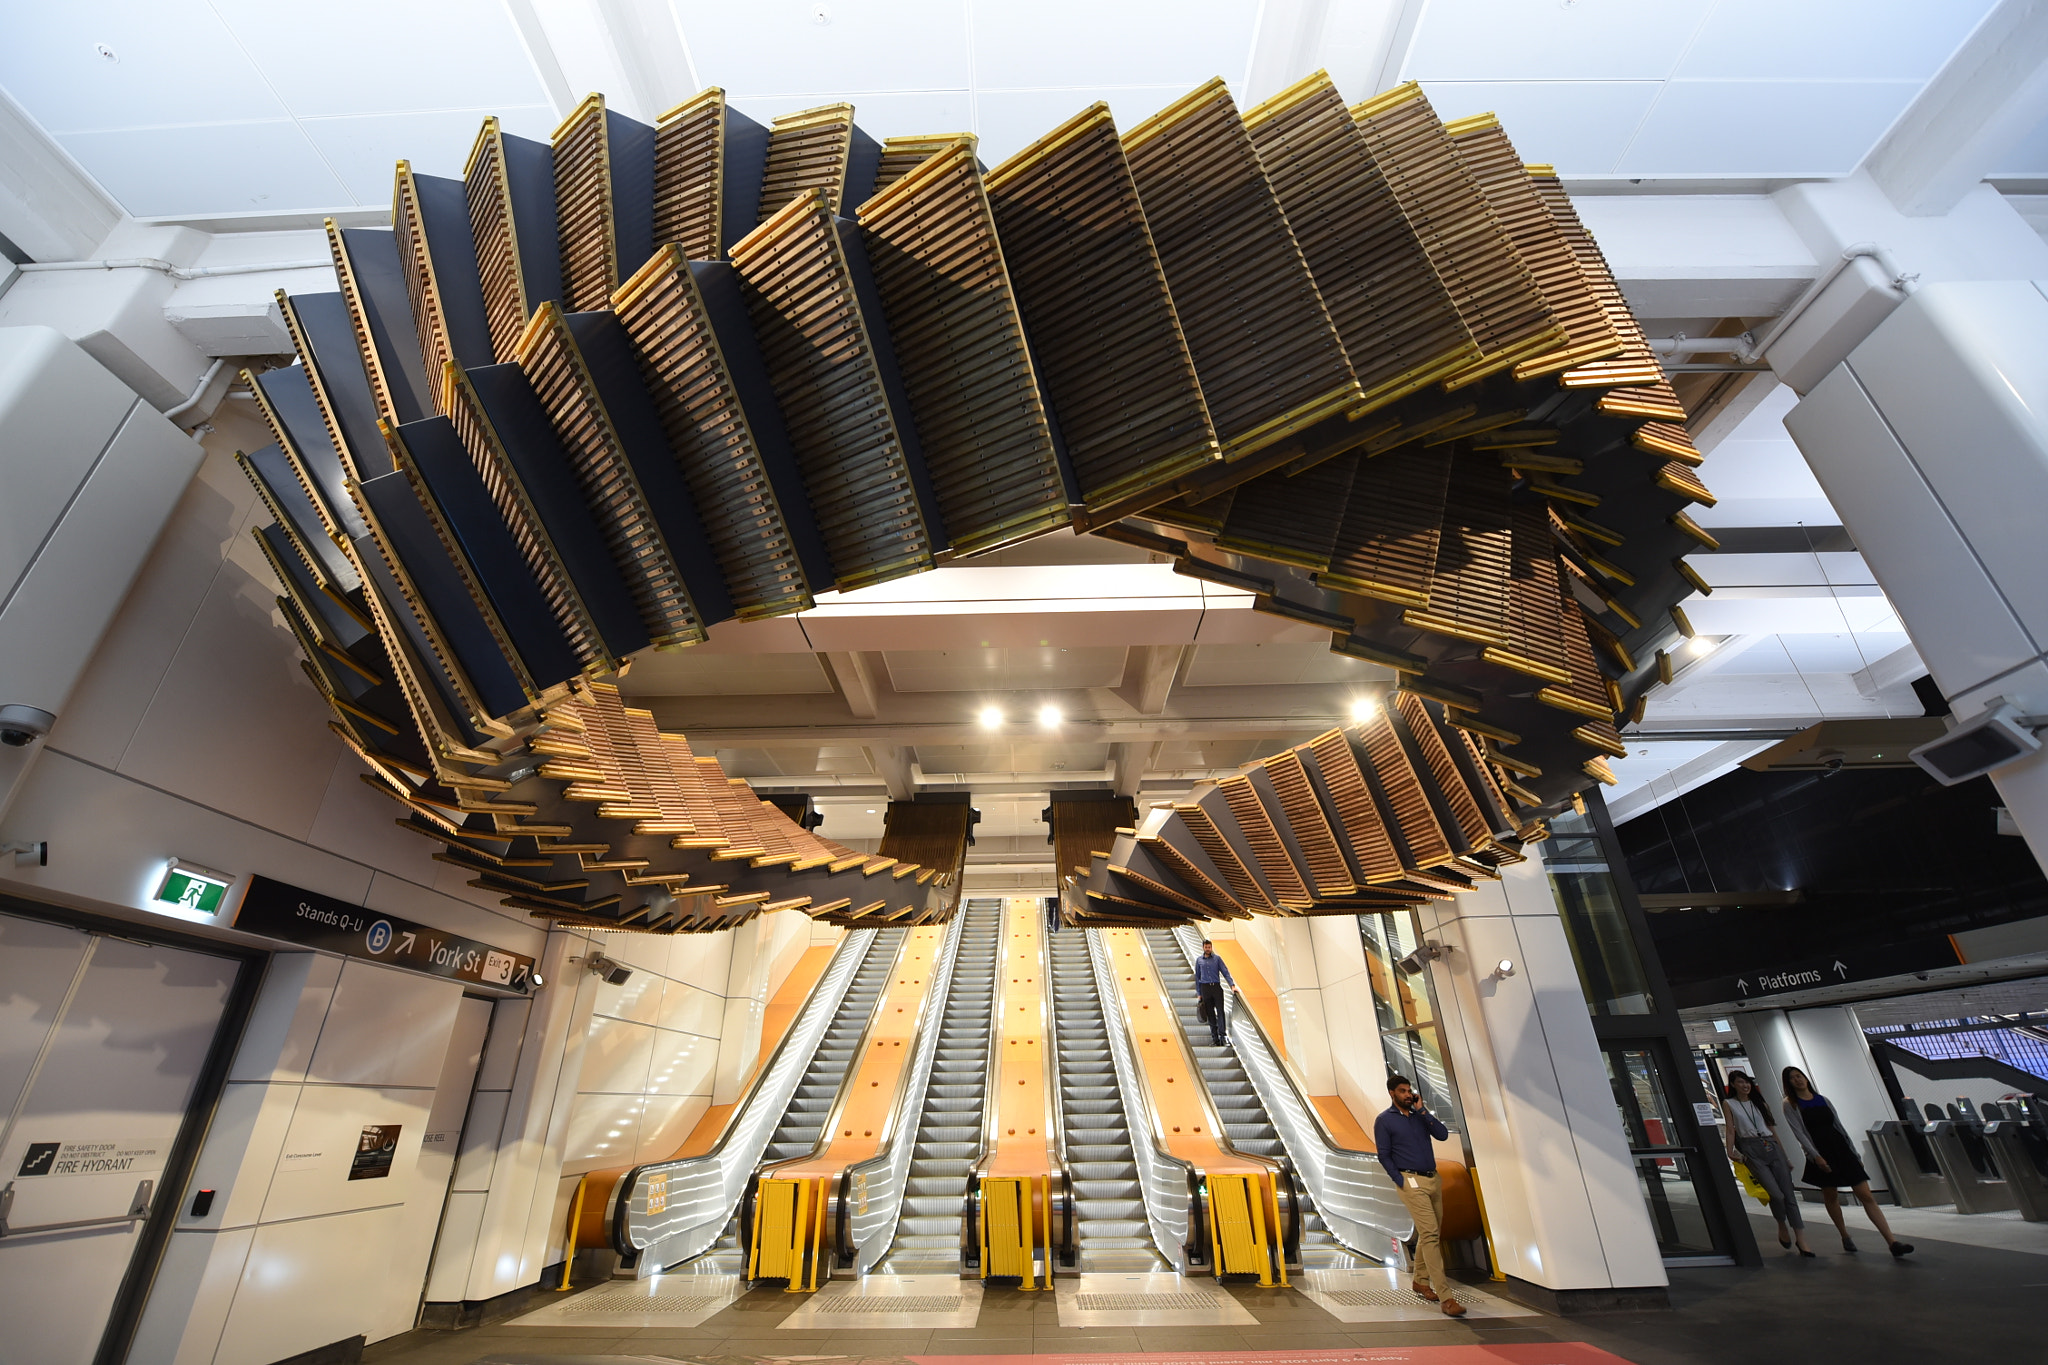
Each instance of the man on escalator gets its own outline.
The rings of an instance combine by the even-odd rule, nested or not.
[[[1467,1310],[1452,1297],[1452,1284],[1443,1270],[1440,1242],[1442,1195],[1432,1140],[1448,1140],[1448,1130],[1428,1109],[1407,1078],[1391,1074],[1386,1084],[1394,1104],[1379,1115],[1375,1123],[1374,1136],[1377,1157],[1395,1185],[1416,1226],[1415,1276],[1410,1287],[1427,1301],[1438,1302],[1446,1316],[1462,1317]]]
[[[1227,1046],[1223,983],[1227,981],[1234,987],[1234,979],[1222,958],[1215,953],[1212,941],[1204,939],[1202,945],[1202,953],[1193,966],[1198,998],[1198,1017],[1208,1023],[1214,1046]]]

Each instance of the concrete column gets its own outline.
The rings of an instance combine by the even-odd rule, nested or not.
[[[1446,950],[1429,968],[1501,1268],[1515,1278],[1556,1292],[1653,1287],[1668,1284],[1565,931],[1540,861],[1505,868],[1503,880],[1421,910],[1423,933]],[[1505,958],[1516,964],[1513,976],[1498,977],[1495,965]]]

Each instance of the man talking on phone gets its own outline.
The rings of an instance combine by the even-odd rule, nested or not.
[[[1427,1301],[1438,1302],[1446,1316],[1463,1317],[1467,1311],[1452,1295],[1452,1287],[1443,1270],[1440,1237],[1442,1198],[1432,1139],[1448,1140],[1448,1130],[1428,1109],[1408,1079],[1392,1074],[1386,1082],[1393,1104],[1376,1118],[1374,1133],[1376,1155],[1397,1188],[1414,1221],[1416,1230],[1415,1274],[1410,1287]]]

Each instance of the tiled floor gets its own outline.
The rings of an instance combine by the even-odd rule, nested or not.
[[[1410,1321],[1347,1324],[1300,1290],[1231,1283],[1221,1291],[1254,1321],[1232,1325],[1067,1325],[1058,1293],[1028,1293],[1007,1285],[986,1287],[971,1328],[785,1327],[806,1300],[772,1285],[754,1289],[692,1326],[612,1327],[609,1315],[558,1326],[502,1324],[461,1332],[416,1331],[369,1347],[363,1359],[378,1365],[578,1365],[639,1360],[727,1365],[809,1360],[819,1365],[882,1365],[915,1356],[1185,1354],[1377,1348],[1375,1359],[1396,1348],[1588,1343],[1634,1365],[1755,1365],[1759,1351],[1773,1359],[1911,1365],[1959,1359],[2041,1361],[2041,1305],[2048,1300],[2048,1269],[2036,1254],[1914,1235],[1920,1251],[1902,1262],[1881,1253],[1873,1233],[1861,1236],[1862,1255],[1841,1254],[1828,1229],[1816,1228],[1817,1260],[1783,1256],[1775,1247],[1768,1221],[1756,1225],[1767,1259],[1761,1267],[1673,1271],[1670,1310],[1560,1318],[1545,1314],[1451,1320],[1425,1313]],[[1453,1350],[1408,1358],[1440,1365],[1529,1357]],[[1545,1361],[1596,1359],[1560,1345]]]

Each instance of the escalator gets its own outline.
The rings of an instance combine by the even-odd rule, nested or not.
[[[1281,1137],[1234,1050],[1209,1043],[1209,1025],[1197,1017],[1198,1004],[1194,976],[1181,945],[1172,930],[1153,928],[1142,931],[1160,982],[1171,998],[1188,1045],[1231,1146],[1241,1152],[1280,1161],[1289,1159]],[[1300,1215],[1299,1263],[1306,1269],[1351,1268],[1368,1263],[1349,1251],[1332,1236],[1316,1209],[1306,1184],[1296,1179],[1293,1192]]]
[[[825,1123],[836,1104],[869,1023],[896,963],[909,929],[896,927],[874,931],[874,938],[818,1042],[759,1158],[765,1164],[809,1156],[819,1144]],[[741,1199],[718,1238],[703,1255],[667,1269],[684,1273],[744,1274],[746,1260],[742,1230],[742,1211],[751,1201],[750,1193]]]
[[[966,900],[961,913],[964,919],[935,1055],[912,1151],[902,1211],[889,1253],[877,1269],[890,1274],[957,1273],[961,1262],[962,1213],[969,1178],[982,1145],[987,1081],[990,1070],[989,1045],[1002,915],[1000,898]]]
[[[1151,1272],[1171,1269],[1158,1254],[1147,1218],[1129,1123],[1113,1066],[1101,1002],[1084,931],[1068,930],[1051,935],[1050,958],[1060,1084],[1059,1103],[1075,1200],[1076,1270],[1083,1272]]]

